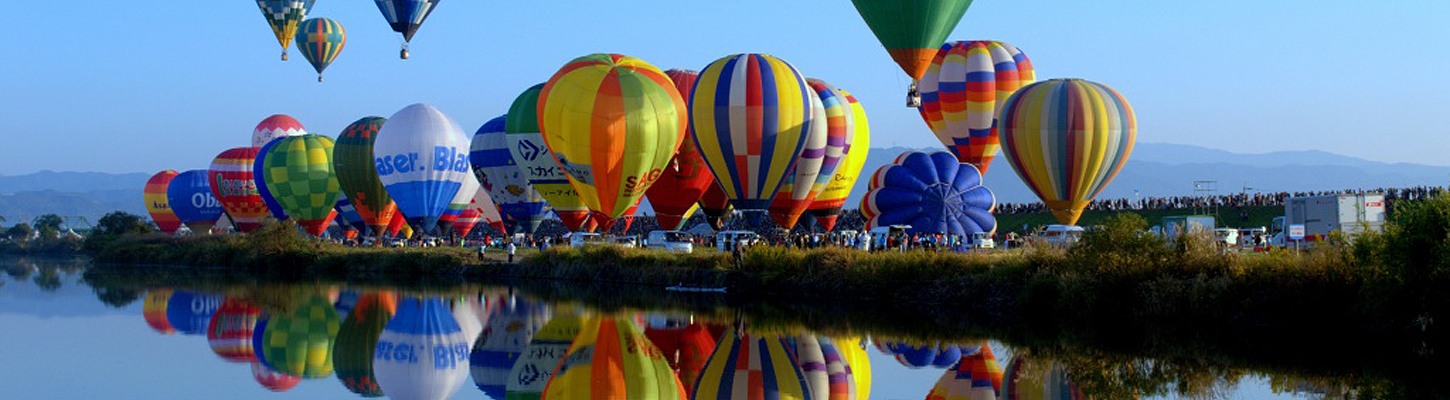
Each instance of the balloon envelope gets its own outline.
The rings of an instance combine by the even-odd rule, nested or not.
[[[398,209],[380,180],[374,158],[374,144],[380,130],[386,121],[383,117],[370,116],[357,120],[344,129],[335,143],[333,162],[336,175],[340,188],[367,226],[372,227],[375,235],[382,233]]]
[[[919,110],[923,119],[941,142],[963,162],[972,164],[985,173],[1000,147],[997,120],[998,112],[1009,96],[1025,85],[1035,81],[1034,68],[1026,55],[1010,44],[994,41],[960,41],[942,45],[919,85],[922,101]]]
[[[260,0],[256,2],[260,10],[266,19],[276,38],[283,50],[282,60],[287,60],[286,52],[291,40],[297,31],[299,25],[306,17],[315,0]],[[254,143],[254,147],[261,147]]]
[[[342,224],[339,226],[345,229],[352,229],[358,231],[363,231],[367,229],[367,226],[359,213],[351,202],[346,197],[339,197],[334,209]]]
[[[271,367],[282,373],[311,379],[325,377],[333,373],[333,345],[340,329],[341,322],[335,309],[327,299],[320,295],[313,295],[286,313],[271,315],[266,324],[263,340],[264,361]]]
[[[807,209],[824,230],[829,231],[833,229],[840,212],[858,179],[860,173],[863,168],[870,149],[870,129],[865,110],[856,98],[847,91],[840,90],[851,109],[850,130],[845,139],[843,150],[844,156],[829,182]]]
[[[375,0],[377,6],[389,24],[392,30],[401,34],[406,42],[409,41],[438,4],[439,0]]]
[[[927,400],[994,400],[1000,398],[1003,381],[1003,371],[989,347],[983,343],[977,350],[963,355],[955,365],[944,373],[927,396]]]
[[[168,300],[166,309],[167,321],[178,332],[188,335],[200,335],[205,333],[212,316],[218,309],[222,302],[222,297],[214,295],[178,290],[173,292]]]
[[[703,324],[697,322],[675,327],[659,327],[651,326],[645,329],[645,334],[655,346],[659,348],[667,362],[678,374],[682,383],[687,391],[693,390],[694,386],[715,348],[716,342],[713,336]]]
[[[762,394],[767,398],[790,399],[811,399],[811,391],[801,370],[789,353],[787,344],[781,336],[743,334],[736,329],[726,329],[694,388],[692,399],[698,400],[758,398],[758,394]]]
[[[873,33],[904,72],[915,79],[921,79],[938,48],[954,30],[973,0],[852,0],[855,7]]]
[[[657,181],[645,192],[655,213],[658,224],[665,229],[681,229],[681,224],[709,188],[714,185],[715,180],[705,163],[696,144],[692,130],[686,129],[686,137]],[[682,99],[689,100],[699,73],[695,71],[672,69],[665,72],[679,92]]]
[[[223,212],[220,202],[212,195],[206,170],[189,170],[179,174],[170,181],[167,191],[168,204],[180,220],[195,234],[207,234],[220,218]]]
[[[836,129],[832,130],[827,117],[828,110],[823,103],[821,96],[822,92],[834,99],[838,98],[834,88],[828,88],[824,82],[807,82],[811,87],[809,94],[813,122],[807,135],[801,152],[797,157],[783,184],[778,191],[770,206],[770,215],[779,226],[786,229],[792,229],[801,215],[824,186],[824,180],[819,188],[815,185],[821,176],[830,177],[838,163],[845,132],[845,121],[841,119],[845,109],[844,103],[837,103],[832,110],[838,116]],[[825,170],[827,153],[834,153],[829,171]],[[829,146],[829,141],[833,136],[837,139],[835,146]],[[819,84],[823,89],[816,89]]]
[[[155,331],[164,335],[175,333],[175,330],[168,321],[167,310],[172,291],[171,289],[150,289],[147,292],[143,302],[143,317],[148,325]]]
[[[533,336],[518,360],[514,363],[507,379],[506,387],[508,399],[539,399],[543,395],[546,384],[550,381],[555,368],[564,357],[569,348],[581,331],[584,319],[575,312],[562,312],[557,314],[539,329]]]
[[[510,154],[509,143],[506,132],[506,115],[492,119],[484,124],[473,137],[469,156],[473,171],[480,184],[500,209],[503,215],[513,219],[523,233],[533,233],[551,208],[531,183],[521,164],[515,162],[514,157]]]
[[[332,63],[345,47],[346,41],[346,34],[342,24],[327,18],[315,18],[304,21],[299,27],[295,37],[298,49],[314,68],[318,74],[318,81],[322,81],[322,72]]]
[[[549,314],[545,307],[520,300],[515,306],[506,305],[495,308],[484,330],[474,343],[470,355],[470,365],[472,378],[479,389],[491,398],[500,399],[505,397],[510,373],[534,334],[547,322]]]
[[[251,364],[252,374],[255,380],[263,387],[275,392],[281,392],[289,390],[295,387],[301,381],[300,377],[284,374],[274,370],[257,362]]]
[[[277,139],[289,136],[297,136],[306,134],[305,129],[301,123],[293,117],[282,114],[275,114],[264,119],[255,126],[252,136],[251,147],[255,147],[260,148]],[[291,33],[287,37],[291,39]]]
[[[595,317],[587,320],[545,387],[543,399],[686,399],[688,395],[659,350],[642,334],[632,320],[614,317]]]
[[[570,183],[565,172],[560,169],[554,155],[546,144],[539,126],[539,98],[545,84],[538,84],[526,90],[518,96],[512,104],[506,120],[505,128],[509,151],[514,161],[525,173],[529,182],[548,203],[567,228],[573,231],[580,231],[588,221],[589,210],[584,204],[578,193]]]
[[[287,219],[286,213],[268,188],[265,181],[265,171],[267,167],[266,160],[266,156],[277,144],[278,140],[273,140],[260,147],[257,155],[254,161],[253,172],[253,179],[259,195],[274,218],[280,221]]]
[[[143,198],[148,213],[159,230],[167,234],[174,234],[181,225],[181,221],[171,209],[168,198],[168,189],[170,182],[179,174],[172,170],[166,170],[157,173],[148,179],[143,191]]]
[[[374,368],[379,386],[391,399],[445,399],[453,395],[467,379],[469,368],[469,343],[447,305],[439,298],[425,298],[409,297],[399,300],[397,313],[387,325],[379,338],[374,360]]]
[[[1105,85],[1076,79],[1055,79],[1028,85],[1011,96],[1002,107],[1000,122],[1004,153],[1016,173],[1046,205],[1061,224],[1074,225],[1088,203],[1106,188],[1128,160],[1136,140],[1136,120],[1132,108],[1123,96]]]
[[[463,184],[464,178],[469,175],[468,142],[459,126],[450,118],[434,107],[423,104],[415,104],[404,108],[388,119],[381,129],[374,145],[374,157],[380,179],[387,191],[412,226],[422,229],[428,229],[435,226]]]
[[[335,216],[334,208],[341,193],[334,171],[332,159],[334,141],[330,137],[313,134],[283,138],[267,152],[264,179],[272,194],[289,216],[311,234],[320,237]]]
[[[224,360],[232,362],[255,362],[256,358],[252,345],[255,324],[261,312],[260,308],[243,300],[229,298],[224,301],[216,313],[212,315],[207,331],[209,345],[214,352]]]
[[[259,227],[263,219],[270,215],[265,203],[257,190],[253,172],[258,149],[254,147],[240,147],[227,150],[219,154],[213,161],[208,172],[212,194],[218,200],[238,231],[250,232]]]
[[[992,211],[995,206],[995,197],[991,191],[982,185],[981,175],[972,164],[961,163],[949,153],[939,151],[934,153],[910,152],[900,157],[898,162],[884,166],[873,176],[872,186],[863,201],[869,210],[872,226],[910,225],[909,233],[932,234],[937,233],[964,236],[976,233],[993,233],[997,227]]]

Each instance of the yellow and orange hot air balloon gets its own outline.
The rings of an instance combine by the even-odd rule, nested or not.
[[[852,115],[851,124],[851,132],[845,137],[844,157],[826,187],[809,206],[808,210],[825,231],[832,230],[841,211],[864,166],[870,145],[870,130],[866,112],[857,99],[846,90],[840,89],[850,106]]]
[[[684,139],[688,113],[683,100],[669,77],[656,67],[637,58],[615,54],[594,54],[574,59],[558,71],[544,86],[538,102],[538,119],[547,146],[586,206],[595,214],[610,219],[622,217],[643,196],[646,190],[661,174]]]
[[[143,197],[146,209],[159,230],[168,234],[175,234],[181,225],[181,221],[170,207],[168,199],[168,186],[172,179],[179,174],[173,170],[166,170],[157,173],[150,178],[144,188]]]
[[[632,321],[624,317],[588,317],[543,390],[542,400],[583,399],[686,399],[687,395],[679,378],[673,371],[658,348],[653,345]]]

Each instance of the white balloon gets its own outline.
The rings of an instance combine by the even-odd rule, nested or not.
[[[468,158],[470,144],[462,130],[453,120],[434,107],[424,104],[413,104],[391,116],[379,131],[374,147],[375,165],[382,183],[410,224],[430,230],[457,194],[465,179],[472,175]]]
[[[446,304],[440,298],[422,299],[410,297],[399,300],[397,314],[389,322],[380,337],[374,353],[374,374],[382,391],[391,399],[446,399],[456,393],[467,379],[469,368],[469,341]]]

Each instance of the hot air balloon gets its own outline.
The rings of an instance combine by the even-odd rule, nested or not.
[[[984,343],[975,351],[962,355],[956,365],[944,373],[927,396],[927,400],[994,400],[1000,398],[1003,380],[1003,371],[989,347]]]
[[[844,150],[844,138],[848,130],[849,106],[835,88],[819,80],[808,80],[811,90],[810,97],[813,123],[806,137],[805,145],[770,206],[770,215],[777,225],[788,230],[794,228],[799,218],[833,175]],[[829,110],[823,100],[827,98],[833,100]],[[830,161],[827,165],[828,153]]]
[[[833,338],[832,341],[840,352],[852,378],[854,388],[857,395],[856,399],[861,400],[869,399],[872,385],[872,371],[868,355],[865,350],[863,340],[857,337]]]
[[[333,346],[341,324],[337,313],[330,302],[321,295],[312,295],[288,313],[271,315],[266,324],[263,341],[264,360],[266,364],[280,372],[309,379],[325,377],[333,373]]]
[[[384,394],[377,382],[373,368],[376,348],[383,330],[395,314],[397,305],[397,297],[389,293],[368,293],[360,296],[356,305],[343,322],[340,327],[334,347],[334,363],[338,378],[351,392],[367,397],[378,397]]]
[[[218,200],[238,231],[249,232],[254,231],[269,214],[265,203],[258,192],[253,175],[253,171],[258,149],[254,147],[240,147],[227,150],[219,154],[213,161],[208,172],[212,195]]]
[[[416,232],[412,227],[404,223],[399,230],[398,234],[394,237],[405,238],[412,238]]]
[[[265,330],[272,316],[264,309],[257,318],[253,329],[252,346],[256,362],[268,370],[276,371],[266,359],[266,351]]]
[[[520,300],[516,305],[497,307],[489,318],[488,324],[471,349],[470,358],[471,375],[478,388],[488,396],[497,399],[506,397],[506,386],[514,365],[521,357],[532,337],[549,319],[548,310],[542,306]]]
[[[175,330],[168,321],[167,310],[169,300],[172,294],[172,289],[150,289],[147,292],[143,302],[143,316],[146,322],[153,330],[164,335],[174,334]]]
[[[200,335],[205,334],[212,316],[218,309],[223,299],[219,296],[178,290],[171,293],[166,309],[167,321],[176,331],[186,335]]]
[[[961,358],[963,349],[954,345],[938,343],[933,343],[917,345],[896,342],[884,344],[887,351],[902,365],[912,369],[929,367],[942,368],[949,368]],[[974,351],[976,349],[968,349]]]
[[[221,205],[211,192],[206,170],[191,170],[180,173],[172,179],[168,185],[167,192],[168,204],[179,219],[195,234],[208,234],[221,216],[223,212]]]
[[[658,349],[639,331],[634,322],[624,318],[610,317],[595,317],[587,320],[545,387],[542,399],[562,400],[571,399],[686,399],[687,395],[680,380],[673,372]]]
[[[503,225],[502,217],[497,206],[486,191],[477,190],[467,207],[461,212],[459,217],[452,223],[452,227],[460,237],[467,237],[477,224],[481,222],[487,225],[499,227]]]
[[[254,378],[261,386],[275,392],[281,392],[289,390],[296,386],[300,381],[300,377],[284,374],[276,371],[257,362],[251,364],[252,374]]]
[[[462,213],[472,202],[475,195],[482,190],[473,174],[468,174],[463,177],[461,186],[449,203],[448,207],[440,217],[439,221],[440,227],[449,227]]]
[[[397,212],[386,228],[388,235],[396,238],[404,227],[407,225],[404,217],[401,212]],[[411,229],[409,231],[411,234]]]
[[[682,383],[688,392],[693,388],[716,346],[716,340],[704,324],[698,322],[668,321],[663,325],[652,324],[646,328],[645,334],[655,346],[659,348],[667,362],[678,374]]]
[[[1105,85],[1077,79],[1055,79],[1029,85],[1021,89],[1003,104],[999,123],[1005,155],[1016,173],[1038,196],[1061,224],[1072,225],[1076,223],[1086,205],[1105,188],[1122,168],[1132,152],[1136,138],[1136,119],[1131,107],[1123,96]]]
[[[379,131],[386,121],[383,117],[370,116],[358,120],[349,125],[338,137],[335,145],[333,161],[335,171],[340,188],[367,225],[372,228],[375,236],[381,236],[398,209],[380,180],[374,158],[373,146]]]
[[[857,396],[854,379],[852,373],[840,351],[830,339],[823,336],[807,335],[800,335],[792,339],[792,351],[815,400],[855,400]]]
[[[972,164],[985,173],[1000,147],[997,122],[998,111],[1008,98],[1020,88],[1035,81],[1034,68],[1026,55],[1010,44],[994,41],[960,41],[943,45],[920,82],[922,103],[919,109],[923,119],[941,142],[963,162]]]
[[[260,147],[257,156],[254,161],[253,172],[253,179],[259,195],[269,211],[274,218],[280,221],[288,219],[285,212],[276,198],[267,187],[265,180],[265,171],[267,167],[266,160],[266,155],[276,146],[279,141],[273,140]]]
[[[456,393],[467,379],[469,368],[469,344],[464,334],[442,299],[407,297],[399,300],[398,312],[387,325],[379,339],[374,360],[374,368],[379,386],[391,399],[445,399]]]
[[[212,316],[207,329],[207,336],[210,348],[225,361],[254,363],[256,359],[252,344],[255,324],[261,312],[260,308],[240,299],[227,298]]]
[[[1002,380],[1000,393],[1008,400],[1053,399],[1068,400],[1078,400],[1086,398],[1079,387],[1068,378],[1066,369],[1059,363],[1036,360],[1021,354],[1015,354],[1008,363]]]
[[[287,115],[280,114],[276,114],[266,118],[255,126],[252,136],[252,147],[260,148],[277,139],[290,136],[297,136],[307,134],[302,124],[294,118]]]
[[[686,137],[657,181],[645,192],[656,214],[656,220],[663,229],[679,230],[691,211],[709,188],[714,185],[715,179],[706,166],[693,137],[693,132],[686,128]],[[689,70],[672,69],[665,72],[679,92],[682,99],[689,99],[698,76],[698,72]]]
[[[864,166],[870,148],[870,129],[865,111],[855,97],[845,90],[839,90],[849,104],[852,116],[850,133],[846,136],[844,151],[845,155],[826,186],[807,209],[826,232],[834,228],[837,218],[859,175]]]
[[[143,191],[143,198],[147,210],[153,221],[160,230],[167,234],[174,234],[181,225],[181,222],[169,205],[168,194],[168,186],[172,179],[178,175],[176,171],[166,170],[157,173],[148,179]]]
[[[322,73],[336,58],[346,45],[346,34],[342,24],[327,18],[313,18],[305,21],[299,26],[295,39],[299,50],[314,68],[318,74],[318,83],[323,81]]]
[[[795,68],[781,59],[761,54],[738,54],[717,59],[703,70],[692,93],[690,125],[704,159],[734,207],[756,221],[765,212],[800,154],[814,120],[810,96],[812,91]]]
[[[479,128],[472,140],[470,155],[470,162],[477,179],[489,196],[499,207],[502,214],[514,220],[518,225],[518,229],[524,233],[533,233],[545,217],[550,208],[547,202],[530,183],[528,177],[521,164],[515,162],[514,157],[510,154],[509,143],[506,133],[506,115],[492,119]]]
[[[546,385],[549,381],[555,368],[563,358],[570,346],[581,331],[584,319],[575,312],[560,312],[540,328],[533,336],[519,358],[513,365],[506,380],[506,398],[515,400],[538,399],[542,396]]]
[[[884,166],[873,175],[872,184],[863,201],[870,212],[872,226],[911,225],[907,232],[926,234],[940,233],[966,237],[975,233],[993,233],[997,222],[991,213],[995,206],[995,197],[991,191],[982,185],[981,175],[972,164],[961,163],[949,153],[939,151],[930,153],[912,152],[905,154],[895,163]]]
[[[731,213],[734,207],[730,203],[729,198],[717,182],[707,188],[698,203],[701,211],[705,214],[707,223],[715,230],[721,230],[724,226],[725,220]]]
[[[664,72],[638,58],[615,54],[593,54],[574,59],[558,71],[546,84],[539,97],[539,123],[546,144],[578,193],[585,206],[603,218],[619,218],[641,199],[648,187],[659,177],[684,138],[688,115],[679,93]]]
[[[853,0],[856,9],[873,33],[904,72],[915,80],[920,80],[928,68],[940,45],[955,28],[966,11],[970,6],[973,0]],[[914,83],[908,99],[908,107],[917,107],[920,101],[916,94],[916,86]]]
[[[341,195],[332,160],[333,140],[325,136],[310,134],[284,138],[269,150],[265,161],[264,180],[275,198],[290,217],[312,235],[321,236],[336,215],[333,209]]]
[[[258,0],[257,4],[272,30],[282,49],[281,59],[284,61],[288,60],[287,50],[294,35],[297,31],[299,23],[305,19],[315,0]]]
[[[419,229],[426,230],[435,226],[469,175],[468,142],[459,126],[450,118],[434,107],[424,104],[415,104],[404,108],[388,119],[379,132],[374,147],[375,164],[382,183],[410,224]]]
[[[450,301],[451,309],[451,313],[459,325],[469,347],[476,341],[477,337],[481,335],[483,328],[483,323],[475,309],[475,302],[469,302],[464,296]]]
[[[334,209],[337,215],[340,219],[342,229],[352,229],[360,232],[366,230],[367,226],[361,216],[351,202],[346,197],[339,197]]]
[[[538,84],[526,90],[518,96],[512,104],[506,119],[506,137],[510,153],[514,161],[525,174],[529,182],[548,203],[565,226],[572,231],[581,231],[588,221],[589,211],[555,160],[555,156],[546,145],[538,125],[539,98],[545,84]]]
[[[381,12],[394,31],[403,35],[404,43],[400,52],[400,59],[406,59],[410,56],[407,47],[415,33],[438,4],[440,0],[375,0]]]
[[[693,391],[692,400],[741,399],[759,398],[762,394],[767,398],[802,400],[814,398],[801,370],[789,353],[787,342],[778,335],[754,335],[742,332],[738,329],[726,329],[716,349],[698,380]]]

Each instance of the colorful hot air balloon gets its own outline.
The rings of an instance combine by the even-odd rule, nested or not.
[[[857,396],[854,379],[852,373],[840,351],[832,341],[824,336],[800,335],[793,339],[793,351],[798,365],[801,369],[815,400],[855,400]]]
[[[588,209],[605,218],[619,218],[641,199],[647,189],[660,175],[683,140],[688,118],[684,102],[665,72],[637,58],[615,54],[594,54],[574,59],[558,71],[546,84],[539,97],[539,123],[545,141]]]
[[[314,295],[299,304],[289,313],[271,315],[266,324],[263,339],[264,363],[282,373],[310,379],[325,377],[333,373],[333,346],[341,325],[338,314],[329,301],[321,295]]]
[[[693,388],[716,346],[716,340],[703,323],[680,323],[657,326],[653,324],[645,329],[645,334],[655,346],[659,348],[667,362],[678,374],[682,383],[688,392]]]
[[[232,362],[255,362],[256,358],[252,345],[255,324],[261,312],[260,308],[240,299],[227,298],[212,316],[207,329],[207,336],[209,345],[214,352],[224,360]]]
[[[406,59],[410,56],[407,47],[415,33],[438,4],[440,0],[374,0],[394,32],[402,34],[404,41],[400,55],[400,59]]]
[[[956,365],[944,373],[927,396],[927,400],[994,400],[1000,398],[1003,381],[1003,371],[989,347],[984,344],[975,351],[962,355]]]
[[[707,188],[698,203],[701,211],[705,214],[707,223],[715,230],[719,230],[723,229],[725,220],[731,213],[734,207],[730,203],[729,198],[719,184],[716,182]]]
[[[469,143],[459,126],[450,118],[434,107],[424,104],[415,104],[404,108],[392,116],[383,126],[374,145],[374,157],[380,179],[389,194],[412,226],[426,230],[435,226],[463,184],[464,178],[470,175],[468,156]]]
[[[195,234],[208,234],[211,229],[222,216],[223,209],[219,201],[212,195],[206,170],[191,170],[183,172],[172,178],[167,188],[167,194],[168,204],[179,219],[184,224]]]
[[[301,123],[292,117],[281,114],[276,114],[266,118],[255,126],[252,136],[252,147],[256,147],[260,148],[271,142],[284,137],[302,135],[307,133]]]
[[[346,198],[340,196],[334,207],[334,210],[339,218],[340,227],[345,230],[349,229],[361,232],[367,229],[367,225],[350,201]]]
[[[787,343],[779,335],[753,335],[740,332],[736,329],[726,329],[715,351],[698,380],[693,391],[692,400],[740,400],[765,397],[786,400],[802,400],[814,398],[801,370],[789,353]]]
[[[346,45],[346,32],[341,24],[328,18],[313,18],[305,21],[299,26],[295,39],[299,50],[314,68],[318,74],[318,83],[323,81],[322,73],[336,58]]]
[[[545,387],[542,399],[560,400],[571,399],[675,399],[684,400],[688,396],[681,383],[657,348],[639,331],[634,322],[625,318],[601,317],[587,320]]]
[[[149,289],[145,295],[143,305],[143,316],[146,322],[153,330],[164,335],[174,334],[175,330],[169,323],[167,313],[167,309],[172,292],[172,289]]]
[[[501,226],[503,222],[497,206],[486,191],[477,190],[468,205],[452,224],[453,229],[462,237],[468,236],[475,226],[481,222],[491,226]]]
[[[397,211],[396,206],[381,182],[374,159],[374,144],[380,130],[386,121],[383,117],[370,116],[357,120],[344,129],[337,139],[334,150],[333,164],[339,185],[344,194],[367,225],[373,229],[374,235],[381,235]]]
[[[688,218],[688,214],[709,188],[714,185],[715,179],[706,166],[693,137],[693,131],[686,129],[686,137],[657,181],[645,192],[656,214],[656,220],[662,228],[677,230],[682,228],[682,223]],[[688,70],[672,69],[665,72],[679,92],[682,99],[689,100],[699,72]]]
[[[1015,354],[1008,363],[1001,381],[1000,392],[1004,399],[1013,400],[1053,399],[1062,400],[1078,400],[1087,398],[1078,386],[1069,379],[1067,371],[1060,363],[1033,359],[1021,354]]]
[[[964,237],[975,233],[993,233],[996,228],[996,221],[992,213],[996,203],[994,194],[982,184],[982,177],[973,165],[959,162],[952,154],[940,151],[932,153],[912,152],[905,154],[895,163],[884,166],[873,175],[872,184],[863,201],[869,212],[872,226],[910,225],[909,233],[933,234],[937,233],[955,235]]]
[[[904,72],[915,80],[920,80],[928,68],[939,47],[955,28],[966,11],[970,6],[973,0],[853,0],[856,9],[873,33]],[[917,105],[909,100],[908,107]],[[916,96],[914,84],[911,96]]]
[[[693,91],[690,107],[691,128],[704,159],[735,209],[752,212],[751,218],[759,218],[769,206],[800,153],[814,121],[810,97],[812,91],[795,68],[781,59],[761,54],[738,54],[717,59],[703,70]]]
[[[252,147],[240,147],[227,150],[221,153],[213,160],[208,174],[213,196],[218,200],[238,231],[250,232],[256,229],[269,214],[267,206],[258,192],[253,175],[253,171],[258,148]]]
[[[870,129],[865,111],[855,97],[845,90],[840,90],[850,106],[852,118],[850,120],[852,127],[846,137],[843,150],[845,154],[830,181],[811,204],[808,209],[817,222],[826,231],[832,230],[846,200],[855,184],[869,154],[870,140]]]
[[[1038,196],[1061,224],[1072,225],[1076,223],[1086,205],[1105,188],[1122,168],[1132,152],[1136,138],[1136,120],[1131,106],[1121,94],[1102,84],[1076,79],[1055,79],[1029,85],[1021,89],[1003,104],[999,123],[1005,155],[1016,173]]]
[[[848,337],[831,339],[841,353],[852,379],[857,396],[856,400],[866,400],[870,398],[872,382],[872,371],[868,355],[865,350],[863,340],[857,337]]]
[[[994,41],[960,41],[943,45],[919,83],[923,101],[919,109],[923,119],[941,142],[963,162],[972,164],[985,173],[1000,147],[997,122],[998,111],[1008,98],[1020,88],[1035,81],[1034,68],[1026,55],[1010,44]]]
[[[516,400],[540,399],[555,368],[564,357],[569,348],[581,331],[584,319],[575,312],[562,312],[557,314],[536,332],[519,358],[513,365],[506,380],[507,399]]]
[[[166,309],[167,321],[176,331],[186,335],[200,335],[205,334],[212,316],[218,309],[223,301],[221,296],[178,290],[173,292],[169,298]]]
[[[334,141],[329,137],[313,134],[284,138],[269,150],[265,161],[264,180],[275,198],[290,217],[312,235],[321,236],[336,214],[333,208],[341,195],[332,160]]]
[[[282,49],[282,61],[288,60],[287,51],[290,41],[298,29],[299,23],[305,19],[315,0],[258,0],[257,4],[272,30]]]
[[[532,337],[549,319],[548,310],[542,306],[520,300],[515,306],[501,306],[494,309],[482,334],[478,337],[471,350],[470,357],[471,376],[479,389],[493,399],[503,399],[506,395],[506,386],[514,365],[521,357]]]
[[[897,342],[895,343],[885,343],[885,349],[902,365],[912,369],[929,367],[942,368],[948,368],[955,364],[961,357],[964,350],[958,346],[933,342],[933,343],[917,345]],[[974,348],[969,351],[976,351]]]
[[[181,226],[181,222],[169,205],[168,194],[168,188],[170,181],[179,174],[175,171],[171,170],[166,170],[157,173],[148,179],[143,191],[143,198],[148,213],[159,230],[167,234],[175,234],[176,230]]]
[[[441,227],[449,227],[462,213],[472,202],[474,196],[482,190],[477,180],[473,174],[468,174],[463,177],[461,186],[449,203],[448,207],[440,218],[439,223]]]
[[[412,227],[406,224],[403,224],[395,237],[404,238],[412,238],[416,232]]]
[[[525,173],[529,182],[548,203],[565,226],[572,231],[581,231],[588,221],[589,211],[582,201],[578,193],[569,182],[564,171],[560,169],[554,155],[546,145],[539,127],[538,113],[540,104],[539,98],[545,84],[538,84],[524,91],[513,102],[507,115],[505,128],[509,151],[514,161]]]
[[[516,163],[510,152],[506,129],[506,115],[492,119],[479,128],[472,140],[470,155],[470,162],[477,179],[489,196],[499,207],[503,215],[513,219],[522,233],[533,233],[545,217],[550,208],[547,202],[531,184],[522,164]]]
[[[296,386],[301,381],[300,377],[284,374],[265,366],[258,362],[251,363],[252,374],[255,380],[263,387],[275,392],[281,392],[289,390]]]
[[[406,227],[406,221],[401,212],[397,212],[389,223],[386,229],[388,235],[397,238],[402,228]]]
[[[266,155],[277,145],[279,141],[273,140],[260,147],[257,156],[254,161],[253,170],[253,176],[254,182],[259,194],[270,213],[274,218],[280,221],[287,219],[286,213],[268,188],[265,181],[265,171],[267,167],[266,160]]]
[[[468,378],[469,365],[469,344],[457,322],[442,299],[409,297],[399,300],[397,313],[387,325],[379,338],[373,365],[380,389],[393,399],[447,399],[457,392]]]
[[[844,147],[844,135],[848,129],[845,120],[849,115],[843,95],[839,95],[834,88],[818,80],[808,80],[811,90],[810,97],[813,123],[806,137],[804,146],[770,206],[770,217],[782,228],[793,229],[797,221],[834,173]],[[829,113],[824,103],[822,95],[835,100]],[[828,115],[835,116],[835,125],[830,124]],[[826,163],[827,154],[832,154],[829,167]],[[835,139],[835,145],[830,144],[831,139]]]

